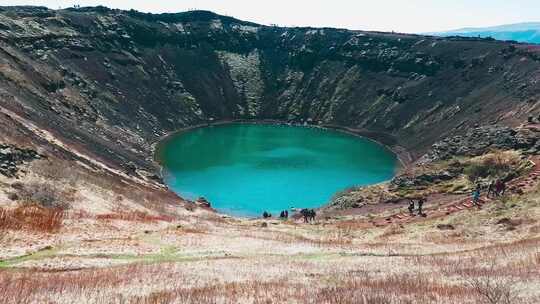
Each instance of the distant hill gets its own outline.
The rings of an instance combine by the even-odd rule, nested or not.
[[[438,36],[454,36],[477,37],[491,37],[498,40],[513,40],[521,42],[540,44],[540,22],[530,22],[526,23],[522,23],[481,28],[464,28],[445,32],[435,33],[429,33]]]

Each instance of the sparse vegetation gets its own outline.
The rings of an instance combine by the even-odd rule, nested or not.
[[[519,303],[516,294],[515,283],[506,278],[495,277],[491,274],[480,277],[474,277],[469,279],[468,282],[474,292],[479,296],[479,300],[487,304],[515,304]]]
[[[4,209],[0,208],[0,230],[27,230],[39,232],[53,232],[57,231],[61,228],[64,217],[64,210],[60,208],[48,208],[38,205],[25,205],[12,209]]]
[[[506,246],[482,248],[468,252],[427,255],[420,254],[403,257],[399,252],[400,246],[394,246],[395,254],[371,258],[367,256],[360,257],[344,256],[337,261],[330,255],[321,254],[318,258],[298,256],[273,258],[269,256],[235,259],[206,259],[205,264],[212,269],[225,269],[242,265],[242,270],[237,270],[234,281],[221,281],[222,275],[221,271],[206,273],[190,273],[192,267],[171,262],[144,264],[140,263],[113,268],[79,270],[71,272],[34,272],[25,270],[9,271],[0,271],[0,294],[7,295],[6,299],[17,299],[17,303],[31,303],[37,301],[58,300],[58,296],[76,302],[91,298],[100,299],[108,303],[261,303],[365,303],[486,303],[490,304],[533,303],[540,296],[535,292],[527,302],[518,298],[510,279],[532,286],[538,282],[538,262],[528,258],[539,244],[537,240],[532,242],[510,244]],[[493,267],[484,268],[477,266],[479,259],[496,259],[510,256],[519,264],[496,263]],[[277,273],[262,270],[279,261],[285,268]],[[339,269],[332,265],[341,260]],[[520,250],[516,253],[514,247]]]
[[[173,217],[164,215],[151,215],[146,212],[138,211],[129,211],[127,212],[122,212],[106,214],[101,214],[96,216],[97,219],[104,220],[119,220],[128,221],[147,222],[151,222],[162,221],[171,222],[175,219]]]
[[[497,151],[478,157],[474,158],[466,162],[464,172],[470,180],[474,182],[480,178],[485,178],[489,177],[494,178],[512,178],[518,176],[519,172],[525,166],[524,162],[516,152],[508,151]]]
[[[32,205],[33,204],[37,204],[43,207],[48,208],[68,209],[71,201],[73,200],[73,192],[60,189],[55,184],[47,182],[36,182],[23,185],[18,188],[17,195],[22,204]]]

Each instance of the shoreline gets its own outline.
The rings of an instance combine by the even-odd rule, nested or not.
[[[298,127],[315,128],[323,130],[334,131],[369,140],[383,147],[393,153],[396,157],[398,164],[395,171],[396,173],[412,165],[414,160],[409,152],[405,148],[393,143],[397,142],[393,135],[384,133],[352,128],[336,125],[327,124],[319,125],[291,123],[285,122],[278,120],[265,119],[259,120],[239,119],[233,120],[221,120],[213,122],[195,125],[183,128],[169,133],[159,138],[156,142],[152,144],[153,161],[160,167],[160,175],[163,176],[164,167],[160,162],[158,157],[160,148],[165,142],[174,136],[184,132],[206,127],[219,126],[230,124],[257,124],[278,125]],[[260,219],[258,217],[253,217],[237,216],[220,212],[219,210],[212,208],[216,213],[235,218],[242,218],[252,220]],[[315,209],[319,210],[329,205],[332,201],[328,201]],[[169,186],[165,184],[168,190],[171,191],[183,199],[181,195],[174,192]],[[386,183],[390,180],[382,182],[380,183]]]

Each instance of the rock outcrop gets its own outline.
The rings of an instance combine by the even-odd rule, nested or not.
[[[10,145],[0,143],[0,174],[9,177],[16,177],[21,165],[29,162],[33,160],[41,158],[41,157],[36,151],[29,149],[23,149]]]
[[[535,127],[525,127],[513,129],[507,126],[487,126],[474,128],[468,131],[464,134],[446,138],[443,140],[434,144],[428,152],[419,161],[419,163],[426,163],[438,160],[445,160],[457,156],[477,156],[485,153],[489,150],[497,149],[504,150],[522,150],[530,154],[538,154],[540,146],[540,130]]]

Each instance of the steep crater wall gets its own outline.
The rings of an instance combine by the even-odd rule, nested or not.
[[[540,55],[535,47],[488,40],[426,37],[422,36],[330,29],[269,27],[201,11],[156,15],[98,7],[55,11],[37,7],[2,7],[0,13],[0,106],[48,130],[71,146],[109,165],[130,172],[138,169],[153,174],[158,169],[152,159],[153,145],[166,134],[186,127],[225,120],[246,119],[268,119],[336,126],[379,139],[391,146],[399,146],[418,158],[435,142],[447,136],[464,132],[472,126],[495,123],[516,124],[530,115],[537,115],[540,90]]]

